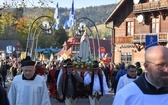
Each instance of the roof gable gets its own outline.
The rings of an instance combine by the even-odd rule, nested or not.
[[[126,9],[124,8],[128,2],[131,2],[133,4],[133,1],[131,0],[121,0],[116,7],[112,12],[105,22],[103,23],[107,24],[114,20],[114,19],[118,19],[118,16],[117,15],[122,13],[117,11],[121,11],[122,9]],[[131,6],[133,7],[133,5]]]
[[[6,50],[6,47],[10,45],[14,47],[19,46],[20,46],[20,44],[19,40],[0,40],[0,50]]]

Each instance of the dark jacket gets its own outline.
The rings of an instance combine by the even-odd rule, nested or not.
[[[1,70],[2,76],[6,76],[7,74],[7,70],[6,65],[2,65],[1,68]]]
[[[1,86],[0,87],[0,105],[9,105],[9,102],[7,96],[6,90]]]

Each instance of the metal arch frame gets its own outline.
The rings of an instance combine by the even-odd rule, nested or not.
[[[34,31],[33,35],[33,39],[31,49],[30,51],[31,55],[33,54],[34,44],[35,37],[37,32],[37,29],[41,27],[40,26],[43,24],[39,24]],[[40,33],[42,30],[43,29],[40,29]],[[39,34],[38,32],[37,36]]]
[[[97,27],[94,22],[90,19],[86,17],[81,17],[77,19],[75,24],[76,26],[76,24],[79,20],[84,19],[89,20],[94,26],[96,30],[97,35],[96,33],[96,35],[98,43],[98,51],[99,61],[101,59],[100,52],[100,46],[99,37],[99,33]],[[89,30],[91,33],[92,34],[93,34],[92,30],[86,25],[86,26]],[[95,47],[94,50],[94,61],[96,59],[95,54]],[[95,46],[94,41],[93,42],[93,46]]]
[[[36,59],[36,55],[38,43],[39,36],[42,31],[42,28],[37,34],[37,36],[35,48],[36,51],[34,57],[34,61]]]
[[[29,51],[30,53],[30,58],[32,55],[32,48],[33,50],[32,46],[34,46],[34,36],[35,36],[33,33],[33,40],[30,40],[30,36],[32,35],[32,31],[34,23],[38,20],[43,18],[47,18],[51,20],[53,23],[54,24],[53,18],[52,18],[49,16],[41,16],[37,18],[36,18],[31,25],[29,29],[27,41],[26,52],[26,56],[28,56]],[[38,29],[36,27],[35,31]],[[52,27],[49,28],[52,29]],[[38,25],[39,26],[42,24]],[[31,49],[30,47],[31,45]],[[42,28],[41,27],[41,29],[42,29]],[[34,32],[34,33],[35,33],[36,32]],[[30,44],[30,45],[29,46],[29,44]]]

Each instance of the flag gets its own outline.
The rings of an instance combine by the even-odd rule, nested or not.
[[[26,52],[21,52],[21,59],[25,59],[26,57]]]
[[[50,61],[53,61],[54,57],[53,53],[51,53],[50,56]]]
[[[64,29],[69,29],[68,24],[68,22],[69,18],[66,18],[66,19],[63,26]]]
[[[57,30],[59,29],[59,10],[58,3],[57,3],[54,15],[54,18],[56,21],[54,25],[54,29]]]
[[[70,11],[69,18],[69,19],[67,24],[70,30],[72,27],[75,23],[76,19],[75,14],[74,4],[74,0],[72,2],[72,7]]]

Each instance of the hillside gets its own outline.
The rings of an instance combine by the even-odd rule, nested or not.
[[[76,11],[76,17],[78,18],[83,17],[87,17],[93,21],[97,25],[104,23],[104,22],[114,9],[115,9],[116,5],[117,4],[111,4],[109,5],[97,6],[84,8],[77,10]],[[90,23],[88,23],[88,26],[92,26],[92,24]]]
[[[99,24],[101,25],[97,25],[97,27],[101,40],[103,38],[107,39],[111,39],[111,29],[106,28],[104,24]],[[92,27],[93,32],[96,33],[96,31],[95,27]]]
[[[116,4],[112,4],[108,5],[96,6],[85,7],[87,8],[76,9],[75,11],[75,15],[77,20],[82,17],[86,17],[93,21],[97,27],[99,32],[100,38],[104,38],[108,37],[108,40],[111,34],[111,30],[107,29],[104,24],[103,24],[108,17],[115,8],[118,5]],[[46,15],[52,17],[54,17],[54,14],[55,8],[42,8],[36,7],[34,8],[28,8],[24,9],[24,15],[30,19],[35,20],[37,17]],[[60,18],[60,26],[63,25],[65,21],[69,16],[70,9],[68,8],[59,8]],[[81,21],[84,22],[89,27],[94,27],[94,24],[86,19],[81,19],[78,21],[78,25]],[[68,35],[71,36],[71,34]],[[95,30],[94,33],[96,32]]]
[[[80,18],[81,17],[86,17],[92,20],[96,25],[100,25],[100,24],[104,23],[104,22],[114,9],[116,6],[116,4],[110,4],[110,5],[94,6],[78,9],[75,10],[76,19]],[[50,15],[48,16],[52,15],[53,17],[53,14],[48,13],[50,12],[54,13],[55,8],[41,8],[35,7],[37,8],[27,8],[24,10],[24,14],[25,16],[30,18],[39,16],[44,15]],[[69,15],[69,13],[70,9],[66,8],[59,8],[60,16],[60,24],[63,25],[66,19]],[[92,27],[93,25],[92,23],[86,20],[86,22],[87,26]],[[82,21],[81,19],[79,22]]]

